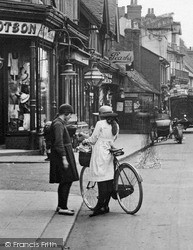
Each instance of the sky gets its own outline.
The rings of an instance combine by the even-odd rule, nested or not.
[[[193,47],[193,0],[137,0],[138,5],[142,5],[142,16],[146,15],[148,11],[148,8],[154,8],[154,13],[156,16],[164,14],[173,12],[174,13],[173,17],[174,21],[182,23],[181,24],[182,33],[181,37],[185,43],[186,47]],[[118,0],[118,7],[130,5],[131,1],[132,0]]]

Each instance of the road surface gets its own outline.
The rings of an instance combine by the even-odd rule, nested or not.
[[[128,161],[135,165],[138,169],[143,178],[144,198],[142,206],[139,212],[134,216],[125,214],[118,205],[116,201],[112,200],[110,206],[111,213],[90,218],[88,214],[92,213],[84,206],[83,206],[76,223],[67,242],[66,247],[72,250],[106,250],[110,249],[131,250],[193,250],[193,164],[193,134],[185,134],[185,138],[182,144],[178,144],[171,139],[156,144],[145,152],[137,155]]]

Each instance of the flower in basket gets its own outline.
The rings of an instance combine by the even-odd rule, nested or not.
[[[91,152],[92,149],[90,145],[81,145],[78,147],[78,151],[81,152],[85,152],[86,153]]]

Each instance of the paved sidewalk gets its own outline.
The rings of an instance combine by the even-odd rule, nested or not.
[[[11,237],[20,238],[33,238],[37,239],[42,238],[62,238],[64,243],[65,242],[75,221],[82,204],[82,200],[81,196],[71,194],[69,198],[69,203],[72,209],[75,209],[75,216],[66,216],[55,214],[55,208],[53,204],[57,204],[57,194],[54,192],[32,191],[8,190],[0,190],[0,201],[1,205],[0,210],[0,238],[7,238]],[[125,153],[120,160],[140,150],[150,144],[149,143],[145,135],[135,134],[120,134],[115,144],[119,148],[124,148]],[[6,156],[6,150],[0,150],[0,163],[33,163],[42,162],[49,163],[45,161],[46,156],[38,155],[26,155],[26,151],[8,150]],[[77,161],[79,155],[75,153]]]
[[[36,163],[47,163],[47,161],[45,161],[46,156],[44,155],[34,155],[34,151],[28,150],[24,150],[4,149],[0,149],[0,163],[31,163],[29,162]],[[118,148],[123,148],[125,153],[122,157],[118,159],[122,159],[130,155],[144,147],[150,142],[148,141],[147,140],[147,136],[143,134],[119,134],[118,138],[115,142],[115,146]],[[77,158],[78,157],[76,152],[75,154]]]

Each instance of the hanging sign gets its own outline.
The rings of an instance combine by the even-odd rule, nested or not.
[[[55,31],[51,30],[46,26],[42,24],[38,34],[38,36],[48,41],[53,42],[55,37]]]
[[[71,59],[73,59],[86,65],[89,65],[89,61],[88,58],[84,58],[81,54],[76,52],[72,52],[71,55]]]
[[[107,73],[103,73],[104,77],[104,81],[103,79],[102,84],[108,84],[112,83],[112,74]]]
[[[122,63],[128,64],[132,63],[134,59],[133,51],[115,51],[111,53],[109,59],[112,63],[120,63],[124,64]]]
[[[12,21],[8,21],[0,20],[0,34],[6,35],[14,35],[31,36],[35,36],[40,37],[48,41],[53,42],[55,35],[55,31],[50,31],[49,28],[42,24],[36,23],[22,22]]]

